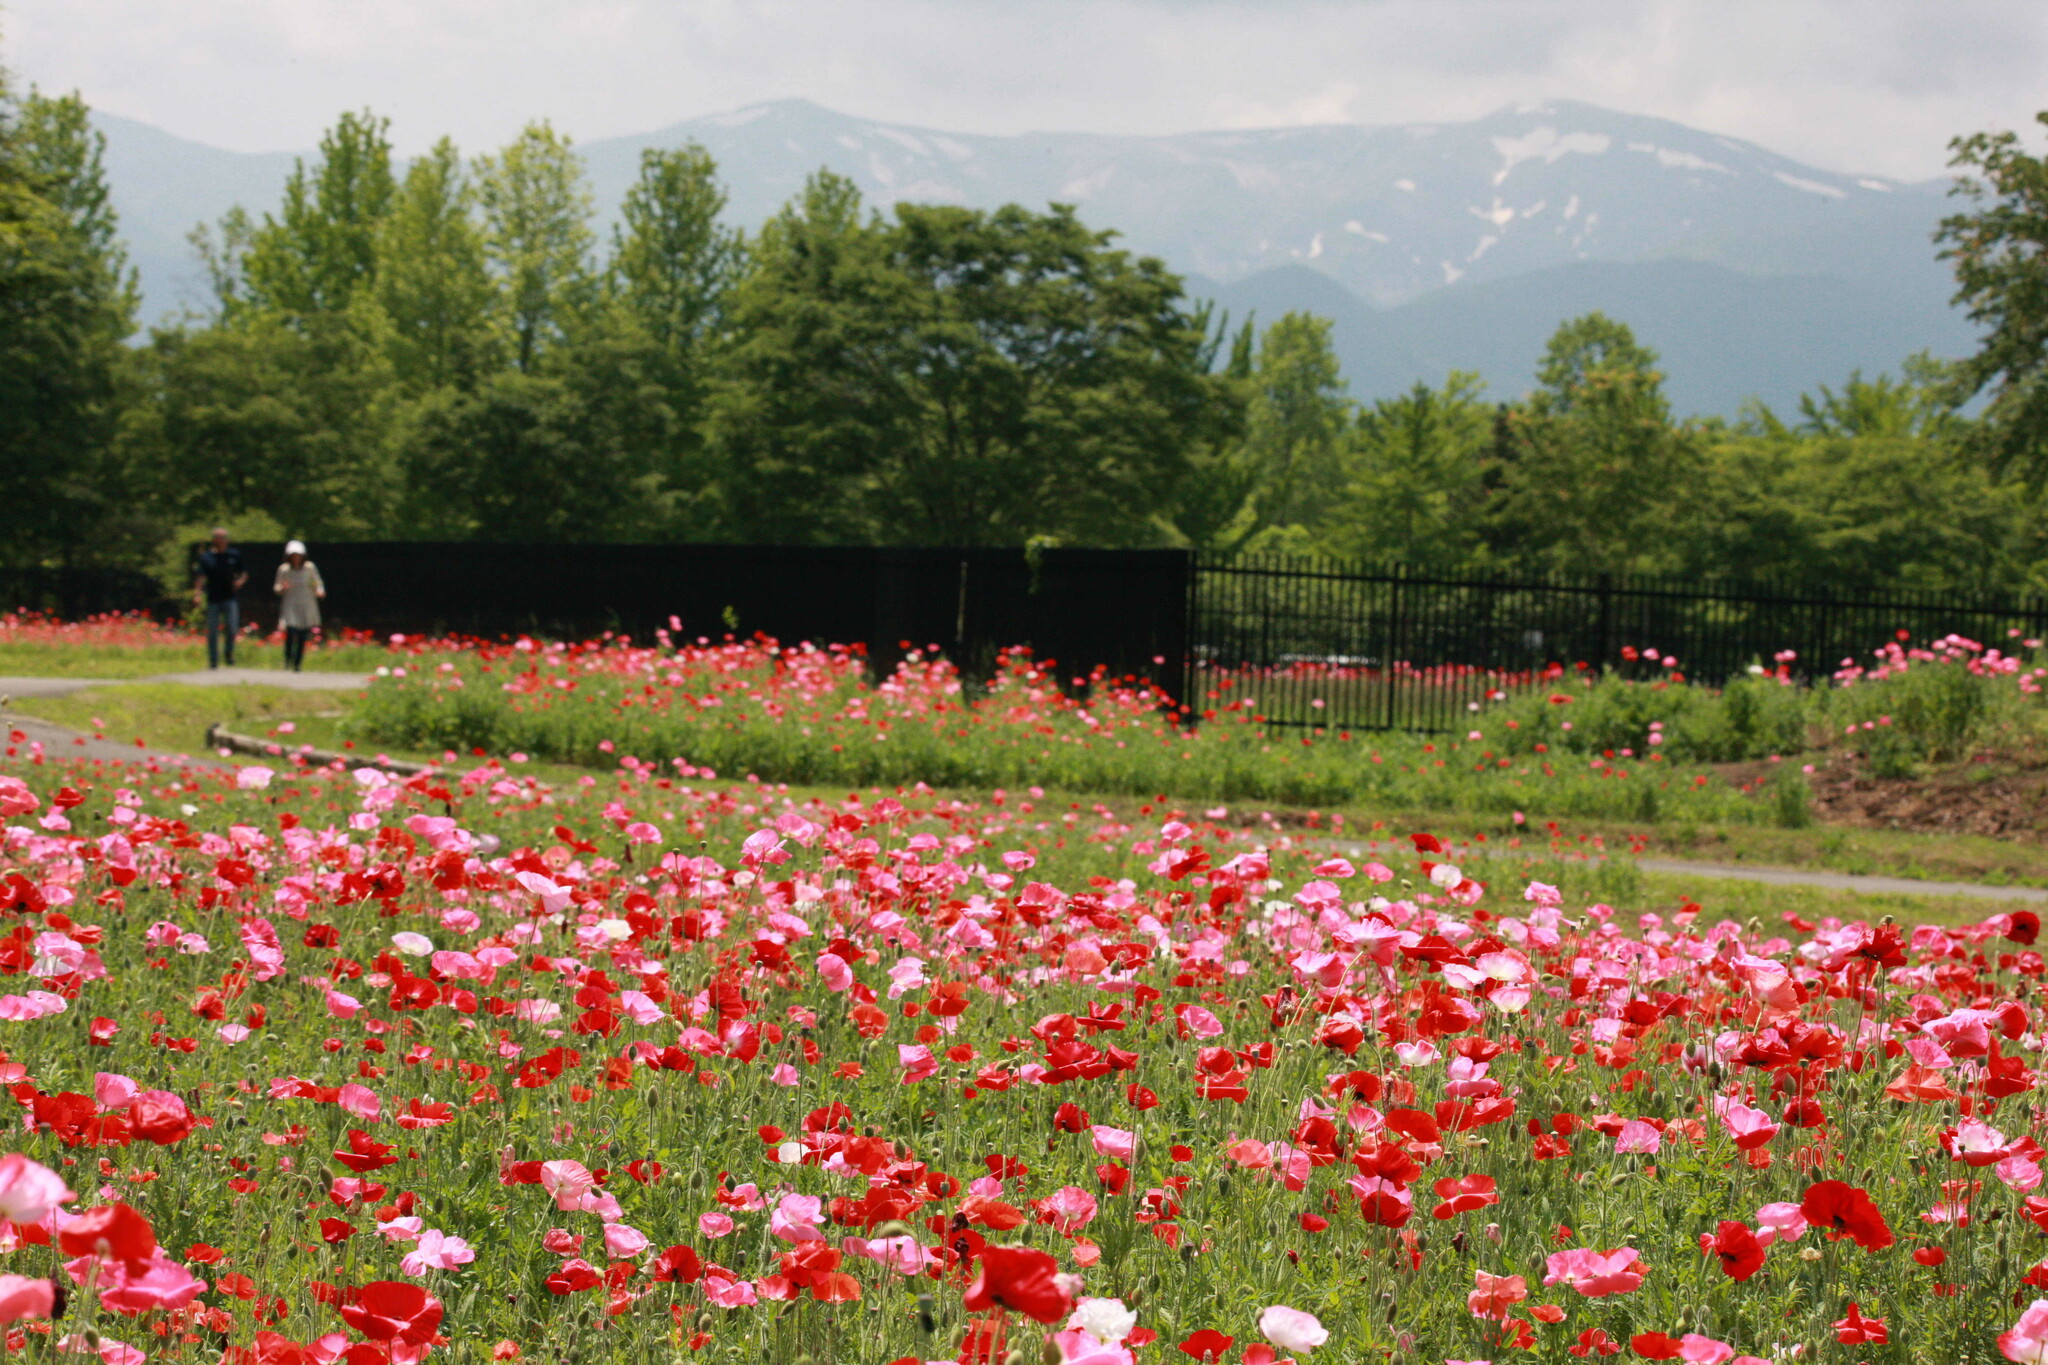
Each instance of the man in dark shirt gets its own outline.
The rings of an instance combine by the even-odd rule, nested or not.
[[[233,668],[236,638],[239,633],[239,605],[237,594],[248,578],[239,550],[230,546],[228,531],[216,527],[211,533],[211,548],[200,553],[193,585],[196,603],[204,605],[209,668],[218,668],[224,653],[226,665]]]

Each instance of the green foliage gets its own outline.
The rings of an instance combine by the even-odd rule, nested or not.
[[[1338,556],[1447,572],[1468,566],[1481,554],[1483,543],[1477,516],[1484,502],[1483,465],[1494,427],[1493,411],[1477,397],[1485,386],[1477,374],[1453,371],[1439,390],[1419,382],[1400,397],[1379,400],[1359,415],[1352,442],[1351,475],[1338,507],[1326,518],[1324,540]]]
[[[1564,323],[1550,341],[1539,370],[1540,386],[1525,404],[1511,412],[1494,455],[1497,488],[1488,505],[1489,537],[1503,559],[1531,566],[1584,574],[1655,571],[1667,567],[1672,525],[1679,517],[1680,495],[1697,473],[1702,459],[1695,432],[1673,426],[1653,353],[1637,344],[1627,326],[1595,313]]]
[[[1889,776],[1909,776],[1923,764],[1961,760],[1987,746],[2018,744],[2030,736],[2038,709],[2008,678],[1955,664],[1920,664],[1826,694],[1817,718],[1832,733],[1842,736],[1845,746],[1868,756],[1874,770]]]
[[[491,325],[495,295],[487,264],[482,233],[473,215],[475,191],[452,141],[444,138],[409,167],[376,237],[376,299],[390,325],[386,343],[394,378],[411,392],[425,392],[442,387],[470,390],[500,361],[499,337]]]
[[[1804,748],[1810,719],[1807,692],[1773,678],[1744,677],[1719,690],[1664,679],[1643,682],[1612,675],[1564,681],[1551,688],[1519,694],[1488,712],[1481,726],[1489,741],[1514,754],[1549,751],[1582,754],[1646,755],[1654,750],[1670,761],[1716,763],[1795,753]]]
[[[509,335],[514,366],[522,374],[534,374],[550,351],[571,337],[596,299],[597,278],[590,258],[594,240],[589,224],[591,204],[583,182],[583,166],[566,139],[544,121],[531,124],[498,155],[481,158],[477,165],[477,195],[482,214],[485,252],[501,287],[502,324]]]
[[[1815,819],[1812,807],[1812,786],[1802,768],[1788,763],[1783,765],[1775,772],[1770,785],[1770,799],[1776,824],[1783,829],[1803,829],[1812,827]]]
[[[378,261],[377,236],[395,194],[387,120],[365,113],[345,113],[321,141],[319,159],[310,167],[301,159],[286,183],[281,211],[250,233],[240,264],[243,287],[232,295],[250,309],[278,312],[305,326],[318,317],[344,313],[357,292],[373,284]]]
[[[1186,447],[1228,417],[1228,389],[1204,371],[1204,333],[1180,306],[1180,283],[1153,259],[1132,259],[1060,205],[1041,215],[1013,206],[990,212],[900,203],[893,219],[866,218],[851,184],[822,172],[761,234],[750,270],[733,294],[731,343],[722,361],[712,436],[725,466],[731,532],[745,539],[1011,545],[1043,533],[1074,543],[1125,543],[1144,535],[1180,473]]]
[[[1961,398],[1989,391],[1989,402],[1976,442],[2001,467],[2018,469],[2037,484],[2048,478],[2048,159],[2025,151],[2016,132],[1979,132],[1953,140],[1950,164],[1962,174],[1952,191],[1968,208],[1944,220],[1937,235],[1943,258],[1952,261],[1957,284],[1955,300],[1985,332],[1978,351],[1958,364],[1954,373],[1954,393]],[[2048,111],[2035,118],[2048,128]]]
[[[1391,734],[1360,739],[1270,731],[1243,713],[1231,713],[1190,731],[1177,728],[1153,707],[1104,696],[1090,714],[1047,701],[1047,684],[1013,659],[982,696],[917,709],[899,700],[931,691],[926,676],[914,668],[887,689],[871,690],[852,672],[827,689],[773,708],[747,705],[744,691],[717,708],[648,706],[635,678],[579,671],[570,690],[504,685],[532,665],[522,657],[509,667],[465,657],[431,675],[377,680],[349,720],[355,740],[408,750],[522,752],[542,760],[604,767],[618,754],[685,758],[696,765],[778,781],[831,785],[914,785],[977,789],[1026,787],[1208,801],[1250,801],[1322,808],[1354,807],[1657,822],[1767,824],[1773,809],[1720,780],[1660,761],[1591,768],[1581,762],[1496,762],[1494,745]],[[775,671],[764,663],[758,675],[735,675],[747,690],[777,687]]]
[[[102,163],[104,138],[90,129],[85,106],[75,95],[54,99],[35,94],[16,102],[0,78],[0,506],[35,511],[12,519],[0,561],[93,558],[95,542],[125,516],[108,447],[118,416],[127,359],[121,343],[133,328],[134,284],[118,241]]]
[[[1956,762],[1991,747],[2021,748],[2038,739],[2043,715],[2038,693],[2023,691],[2013,676],[1956,653],[1872,671],[1846,685],[1800,686],[1758,668],[1718,689],[1670,679],[1641,682],[1612,674],[1563,681],[1549,688],[1519,694],[1489,710],[1479,724],[1486,743],[1510,754],[1562,753],[1630,758],[1656,752],[1665,760],[1686,763],[1723,763],[1791,756],[1824,745],[1863,756],[1878,776],[1911,776],[1924,764]]]

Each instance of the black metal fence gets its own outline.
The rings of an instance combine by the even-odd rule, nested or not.
[[[176,615],[177,605],[154,579],[138,570],[92,566],[63,567],[24,566],[0,568],[0,611],[25,610],[46,613],[67,620],[113,612],[143,611],[158,616]]]
[[[862,643],[883,669],[908,649],[935,645],[968,670],[986,672],[1000,648],[1025,644],[1071,679],[1096,667],[1151,679],[1195,711],[1242,699],[1277,725],[1452,731],[1491,693],[1539,685],[1580,669],[1665,669],[1714,684],[1790,650],[1795,673],[1820,677],[1906,633],[1920,643],[1953,632],[1996,646],[2048,634],[2048,601],[1963,593],[1885,596],[1828,589],[1827,585],[1430,573],[1293,557],[1205,557],[1178,551],[1048,550],[365,542],[313,546],[328,587],[327,623],[385,633],[461,632],[493,638],[522,632],[580,638],[616,629],[643,641],[665,628],[681,639],[768,634],[786,642]],[[120,570],[0,570],[0,607],[31,606],[73,617],[103,610],[172,610],[152,579]],[[276,599],[269,589],[283,546],[245,542],[244,618],[267,630],[276,622]]]
[[[865,644],[879,667],[891,667],[904,650],[934,646],[969,668],[988,669],[1001,648],[1028,645],[1040,659],[1058,660],[1067,679],[1096,667],[1151,679],[1177,697],[1185,690],[1190,555],[1182,551],[963,549],[725,545],[358,542],[311,545],[328,592],[322,613],[327,624],[390,633],[456,632],[494,638],[523,632],[577,639],[616,629],[644,642],[664,628],[681,640],[764,633],[786,642]],[[250,579],[242,595],[245,617],[267,631],[275,625],[278,605],[270,587],[284,548],[280,543],[241,543]]]
[[[1800,676],[1822,676],[1906,633],[1917,642],[1952,633],[2010,648],[2009,631],[2028,638],[2048,634],[2048,602],[1956,593],[1889,597],[1830,590],[1825,586],[1610,577],[1576,580],[1536,576],[1429,574],[1311,559],[1254,556],[1197,560],[1192,593],[1190,683],[1196,708],[1247,699],[1273,723],[1333,728],[1454,730],[1490,693],[1540,685],[1569,672],[1631,664],[1639,671],[1665,669],[1717,684],[1757,662],[1772,667],[1783,650]]]

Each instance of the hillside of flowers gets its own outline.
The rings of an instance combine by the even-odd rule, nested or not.
[[[1629,923],[1542,884],[1481,886],[1426,832],[1390,852],[1229,829],[1198,812],[1148,804],[1136,822],[1029,792],[966,805],[919,787],[812,802],[675,759],[551,786],[493,759],[411,777],[273,762],[217,772],[64,764],[13,734],[0,778],[0,1066],[18,1117],[0,1167],[0,1310],[8,1351],[119,1362],[481,1361],[1210,1362],[1675,1360],[1699,1362],[2048,1359],[2048,1193],[2041,1189],[2039,919],[2023,910],[1956,931],[1894,923],[1732,923],[1691,904]]]

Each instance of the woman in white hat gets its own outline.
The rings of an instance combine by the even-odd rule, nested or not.
[[[319,600],[325,597],[324,583],[315,564],[308,559],[304,543],[293,539],[285,546],[285,560],[278,568],[273,588],[280,598],[280,623],[284,632],[285,665],[288,670],[302,671],[305,648],[312,633],[320,624]]]

